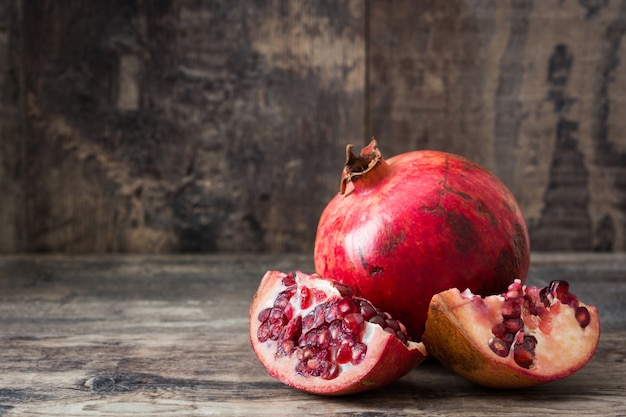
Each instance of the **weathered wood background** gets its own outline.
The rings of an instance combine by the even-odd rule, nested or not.
[[[72,253],[218,251],[311,252],[318,218],[326,202],[337,192],[346,143],[365,144],[373,134],[387,156],[414,149],[438,149],[463,154],[492,169],[510,186],[526,215],[533,250],[586,251],[625,251],[626,245],[626,0],[233,1],[52,1],[0,0],[0,252],[49,251]]]

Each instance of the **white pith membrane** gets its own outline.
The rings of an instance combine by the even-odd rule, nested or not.
[[[560,372],[565,375],[579,369],[594,354],[599,334],[599,327],[597,309],[593,306],[582,303],[573,294],[567,293],[568,303],[561,302],[557,295],[549,292],[550,286],[559,284],[567,286],[565,281],[554,281],[545,289],[522,286],[518,279],[509,287],[509,291],[521,291],[523,295],[520,317],[524,326],[513,335],[513,340],[506,350],[499,354],[491,347],[498,338],[494,333],[494,328],[507,319],[502,313],[506,297],[502,295],[489,296],[484,298],[473,294],[468,289],[457,295],[462,298],[452,312],[459,318],[463,318],[462,322],[467,325],[464,329],[469,338],[478,343],[482,342],[494,360],[501,361],[525,373],[548,377]],[[517,348],[521,350],[527,350],[531,353],[520,352],[527,361],[517,361],[514,356],[516,342],[522,343],[524,337],[534,337],[533,349]],[[538,302],[538,309],[544,308],[545,312],[540,315],[531,314],[528,308],[534,302]],[[544,304],[539,297],[541,289],[549,305]],[[582,318],[577,319],[576,312],[578,308]],[[587,317],[590,321],[584,320],[585,312]]]
[[[390,354],[392,363],[387,363],[383,366],[397,366],[397,370],[387,373],[396,379],[407,372],[427,355],[423,344],[400,339],[384,330],[380,325],[365,321],[362,330],[349,341],[338,342],[333,339],[333,346],[321,350],[327,350],[326,359],[332,365],[323,367],[321,373],[315,370],[318,363],[314,356],[311,362],[302,356],[310,340],[306,340],[307,333],[323,326],[329,327],[333,321],[342,320],[341,316],[331,321],[308,328],[304,326],[298,336],[290,339],[295,343],[290,353],[281,348],[286,339],[279,337],[265,337],[268,328],[260,329],[264,324],[260,316],[267,313],[261,313],[274,307],[278,295],[287,290],[295,288],[295,292],[284,310],[289,310],[290,319],[283,322],[285,328],[298,316],[304,318],[315,312],[316,307],[331,302],[339,302],[346,297],[359,300],[357,297],[351,297],[351,290],[341,285],[314,275],[309,275],[298,272],[287,274],[269,271],[264,278],[255,298],[261,296],[253,302],[250,318],[250,334],[256,354],[271,375],[294,387],[314,392],[312,380],[323,381],[324,390],[331,394],[334,390],[353,382],[359,382],[365,387],[369,384],[378,386],[379,380],[359,380],[371,373],[380,363],[381,355]],[[357,352],[352,359],[346,361],[344,356],[340,364],[336,361],[343,344],[350,344]],[[302,309],[300,293],[304,287],[311,291],[311,303]],[[295,285],[284,285],[285,281],[294,281]],[[406,335],[405,327],[398,323]],[[265,282],[270,288],[262,288]],[[398,354],[399,350],[406,352]],[[346,333],[345,326],[342,332]]]

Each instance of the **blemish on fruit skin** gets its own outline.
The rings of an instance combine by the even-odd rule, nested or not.
[[[379,276],[383,274],[383,268],[379,266],[373,266],[369,271],[369,276],[371,277],[375,277]]]
[[[524,229],[519,223],[514,223],[513,248],[514,254],[513,261],[515,270],[519,273],[519,270],[521,266],[529,256],[528,251],[528,245]]]
[[[455,243],[456,247],[461,253],[465,253],[473,249],[475,244],[476,232],[474,226],[471,221],[461,214],[450,212],[447,216],[447,222],[454,233],[456,239]]]
[[[386,232],[385,241],[379,246],[378,250],[378,254],[383,257],[388,256],[396,251],[399,246],[403,244],[406,240],[406,235],[404,231],[400,230],[398,234],[393,234],[393,232],[389,227],[385,230]]]
[[[366,262],[362,247],[359,246],[357,249],[358,255],[360,259],[362,267],[366,270],[368,269],[367,262]]]
[[[475,203],[475,206],[478,213],[482,216],[488,216],[491,224],[493,227],[497,227],[498,225],[497,219],[495,217],[488,208],[482,199],[477,199]]]
[[[500,278],[502,287],[506,289],[506,283],[510,282],[511,277],[515,278],[519,278],[519,262],[522,258],[515,259],[517,255],[513,255],[510,250],[504,248],[500,250],[496,263],[494,274],[495,276]]]

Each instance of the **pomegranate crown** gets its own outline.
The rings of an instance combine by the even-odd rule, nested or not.
[[[360,151],[359,156],[352,152],[354,145],[350,144],[346,145],[346,160],[342,176],[340,187],[340,195],[345,193],[347,184],[364,175],[371,171],[383,158],[381,153],[378,147],[376,139],[373,137],[369,144]]]

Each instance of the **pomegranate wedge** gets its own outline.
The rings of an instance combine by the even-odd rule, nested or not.
[[[270,375],[290,386],[311,393],[326,395],[350,394],[373,389],[390,383],[406,374],[427,356],[424,344],[410,341],[404,325],[387,314],[378,310],[365,299],[353,296],[352,291],[349,287],[321,277],[297,272],[288,274],[276,271],[268,271],[263,278],[252,302],[249,319],[250,340],[255,353]]]
[[[497,388],[511,388],[528,387],[563,378],[582,368],[594,355],[599,341],[600,325],[596,307],[582,303],[569,289],[567,281],[553,281],[544,288],[523,286],[519,280],[515,280],[504,294],[482,298],[467,291],[462,293],[456,288],[435,295],[431,301],[423,340],[429,352],[446,366],[468,379],[482,385]]]

